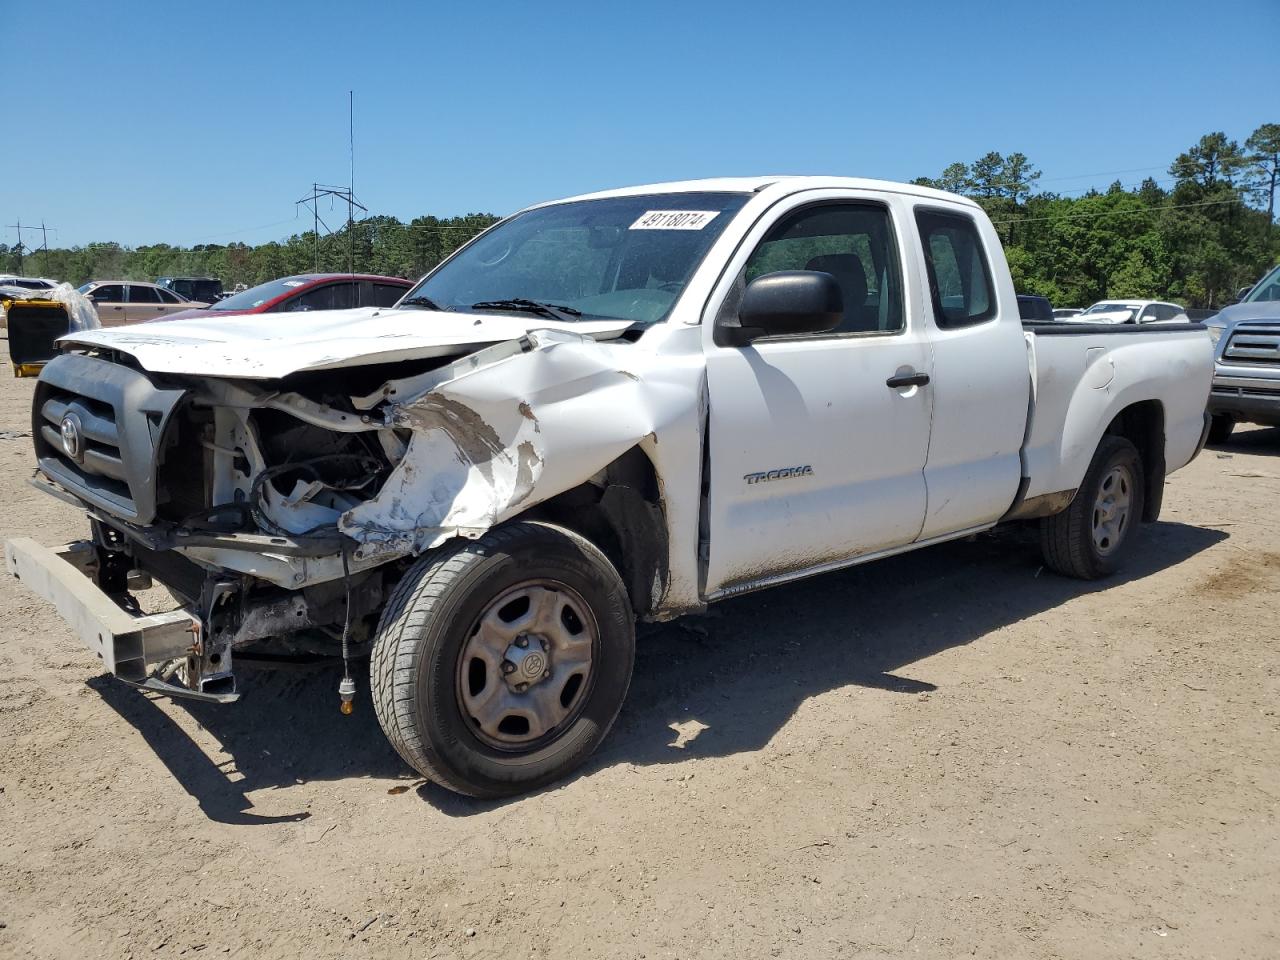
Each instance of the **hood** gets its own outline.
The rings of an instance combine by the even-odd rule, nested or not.
[[[277,379],[299,371],[332,369],[376,363],[462,355],[491,344],[516,339],[535,329],[563,330],[600,340],[616,338],[633,324],[629,321],[614,320],[561,323],[532,315],[514,316],[366,307],[344,310],[203,317],[79,332],[62,337],[58,342],[111,349],[131,356],[150,372],[248,379]]]
[[[1232,326],[1241,321],[1254,320],[1280,320],[1280,301],[1261,301],[1250,303],[1238,303],[1224,308],[1205,322],[1215,326]]]

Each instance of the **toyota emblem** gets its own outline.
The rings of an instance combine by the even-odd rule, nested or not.
[[[82,428],[79,418],[75,413],[68,413],[62,419],[60,425],[60,434],[62,447],[68,457],[77,462],[81,462],[84,446]]]

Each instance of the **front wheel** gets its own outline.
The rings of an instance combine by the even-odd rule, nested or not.
[[[1080,488],[1066,511],[1041,519],[1041,547],[1045,564],[1058,573],[1082,579],[1096,579],[1118,571],[1136,535],[1144,507],[1144,472],[1141,457],[1135,446],[1126,438],[1108,434],[1099,444]]]
[[[604,738],[616,718],[630,682],[634,656],[634,622],[625,589],[614,567],[594,545],[570,531],[543,523],[519,522],[423,556],[396,588],[379,623],[371,661],[371,687],[378,720],[399,755],[427,778],[461,794],[490,798],[525,792],[559,778],[581,764]]]
[[[1211,416],[1210,428],[1208,434],[1208,442],[1216,444],[1223,443],[1229,440],[1235,428],[1235,419],[1229,415],[1219,414]]]

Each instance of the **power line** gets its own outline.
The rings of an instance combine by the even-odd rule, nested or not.
[[[1169,165],[1165,164],[1163,165],[1139,168],[1133,168],[1125,170],[1106,171],[1093,173],[1054,177],[1050,178],[1043,178],[1042,182],[1056,182],[1064,180],[1084,179],[1096,177],[1110,176],[1131,173],[1147,172],[1153,170],[1167,170]]]

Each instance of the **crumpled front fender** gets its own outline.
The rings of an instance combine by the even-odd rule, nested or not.
[[[528,334],[529,347],[393,402],[392,416],[395,426],[413,431],[406,452],[376,496],[342,515],[338,527],[361,544],[355,556],[362,560],[421,553],[455,536],[474,537],[536,504],[584,482],[656,429],[663,407],[688,408],[688,398],[664,405],[660,387],[643,388],[638,378],[619,366],[620,349],[569,333],[545,330]],[[388,396],[400,392],[389,384]]]

